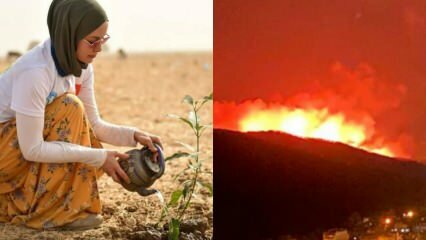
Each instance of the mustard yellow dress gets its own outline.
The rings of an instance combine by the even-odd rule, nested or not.
[[[46,229],[61,226],[81,218],[85,218],[90,213],[101,213],[101,204],[99,196],[97,181],[103,172],[99,169],[83,163],[43,163],[27,161],[22,155],[17,138],[16,120],[14,119],[0,124],[0,222],[8,222],[19,224],[38,229]],[[62,141],[94,148],[102,148],[101,144],[94,134],[84,112],[83,104],[79,98],[73,94],[67,93],[56,98],[53,102],[46,106],[45,115],[45,122],[43,136],[46,141]]]

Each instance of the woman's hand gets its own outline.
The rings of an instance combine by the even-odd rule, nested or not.
[[[118,183],[121,183],[121,179],[125,181],[126,183],[130,183],[130,179],[121,167],[116,159],[117,157],[122,159],[126,159],[130,157],[129,156],[128,154],[121,153],[114,151],[107,151],[107,157],[102,167],[105,173],[106,172],[108,176],[112,177],[113,180]]]
[[[143,145],[148,147],[150,150],[150,151],[154,153],[153,160],[155,162],[157,161],[158,153],[157,154],[157,149],[154,145],[154,143],[158,144],[161,148],[162,149],[164,149],[162,145],[161,141],[159,137],[146,132],[139,131],[135,131],[134,136],[134,140],[139,143]]]

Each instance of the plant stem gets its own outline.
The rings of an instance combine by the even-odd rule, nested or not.
[[[196,182],[198,177],[198,171],[199,171],[197,168],[190,190],[190,194],[188,200],[186,202],[184,207],[180,213],[178,218],[179,222],[182,218],[184,213],[188,207],[192,197],[193,193],[195,189]]]
[[[157,226],[158,224],[159,223],[163,220],[166,215],[166,210],[164,209],[168,206],[164,206],[159,220],[158,219]]]
[[[193,193],[194,192],[198,176],[199,170],[200,168],[201,170],[201,166],[198,166],[199,160],[199,156],[197,153],[196,158],[196,162],[198,167],[196,168],[195,175],[190,188],[188,200],[185,203],[184,207],[180,213],[178,219],[180,222],[182,218],[182,217],[188,207],[192,197]],[[199,154],[199,138],[200,138],[198,129],[196,129],[196,133],[197,143],[196,150]],[[194,107],[193,105],[194,113],[195,113],[196,127],[198,124],[198,117],[197,112],[198,114],[198,110],[195,105]]]

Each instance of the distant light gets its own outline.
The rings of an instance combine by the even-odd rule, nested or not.
[[[385,220],[385,224],[390,224],[392,222],[391,218],[386,218]]]
[[[410,218],[414,216],[414,212],[410,210],[410,211],[407,212],[407,217],[411,217]]]

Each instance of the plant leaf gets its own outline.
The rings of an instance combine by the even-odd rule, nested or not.
[[[205,128],[205,125],[197,124],[196,127],[197,130],[199,131]]]
[[[213,195],[213,188],[212,184],[203,182],[198,180],[197,179],[197,184],[200,186],[208,189],[210,193],[210,195]]]
[[[201,163],[199,162],[197,163],[187,165],[191,168],[191,169],[196,170],[200,168],[201,167]]]
[[[195,152],[190,154],[192,155],[190,157],[194,159],[197,159],[198,155],[199,157],[199,152]]]
[[[199,154],[199,152],[194,152],[190,154],[189,157],[195,160],[196,160]]]
[[[191,179],[187,180],[186,180],[181,184],[186,185],[191,185],[193,180]]]
[[[203,101],[200,106],[199,108],[201,108],[201,106],[202,106],[207,102],[213,99],[213,93],[210,93],[210,95],[206,96],[203,97]]]
[[[174,119],[178,119],[186,123],[192,128],[194,129],[194,124],[193,126],[192,122],[187,119],[177,115],[173,114],[167,114],[167,117],[174,118]]]
[[[209,96],[204,96],[203,99],[206,100],[212,100],[213,98],[213,92],[208,95]]]
[[[207,125],[203,125],[202,128],[205,129],[209,128],[213,128],[213,125],[211,124],[205,124]]]
[[[187,197],[188,193],[190,189],[191,183],[192,185],[192,180],[188,180],[183,183],[184,187],[182,191],[184,198],[185,200]]]
[[[189,95],[186,95],[183,100],[184,103],[187,103],[191,105],[192,106],[194,102],[193,98]]]
[[[187,149],[193,151],[191,152],[195,152],[195,149],[190,145],[183,142],[178,141],[175,143],[177,143],[187,148]]]
[[[188,120],[192,123],[192,126],[196,126],[197,129],[198,127],[197,121],[196,119],[197,117],[195,112],[194,111],[190,111],[188,116]]]
[[[172,218],[170,222],[169,222],[168,239],[169,240],[178,240],[179,238],[180,230],[179,232],[179,227],[180,223],[178,219]]]
[[[199,128],[200,134],[200,135],[207,129],[211,129],[213,127],[212,124],[206,124],[208,125],[203,125]]]
[[[187,119],[183,118],[181,118],[179,119],[186,123],[193,129],[194,129],[194,124],[193,126],[192,122]]]
[[[167,114],[166,116],[170,118],[180,119],[181,117],[175,114]]]
[[[165,158],[165,161],[169,161],[173,159],[184,157],[190,156],[192,155],[186,152],[179,151],[170,156]]]
[[[169,205],[174,206],[178,205],[177,204],[177,203],[182,196],[183,195],[183,191],[181,190],[177,190],[172,193],[171,198],[169,204]]]

